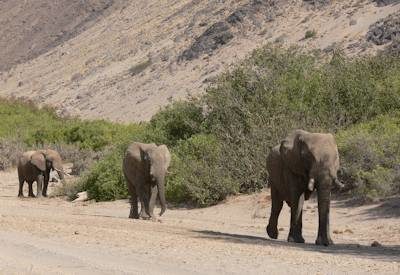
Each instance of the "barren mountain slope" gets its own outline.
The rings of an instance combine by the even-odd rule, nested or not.
[[[7,70],[16,64],[22,63],[34,58],[73,37],[88,28],[104,15],[112,11],[113,0],[90,0],[86,1],[76,0],[38,0],[32,1],[10,0],[0,1],[0,46],[1,50],[0,57],[0,71]]]
[[[330,4],[314,6],[308,2],[330,2],[324,1],[281,0],[253,1],[224,0],[218,1],[190,0],[138,0],[134,1],[115,1],[110,11],[99,16],[90,27],[76,33],[59,45],[34,59],[18,65],[0,74],[0,95],[33,99],[36,103],[55,105],[62,115],[79,115],[86,118],[104,118],[116,121],[138,121],[147,120],[162,107],[174,100],[201,93],[209,80],[232,64],[243,58],[254,48],[267,43],[280,43],[303,46],[308,49],[319,48],[328,51],[335,47],[343,47],[349,55],[375,51],[378,47],[366,42],[366,34],[370,25],[376,21],[400,10],[400,5],[397,0],[387,5],[381,1],[375,2],[368,0],[334,1]],[[316,30],[315,38],[304,39],[306,30]]]

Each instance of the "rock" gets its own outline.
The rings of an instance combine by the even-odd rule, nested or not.
[[[189,61],[198,58],[202,54],[211,54],[215,50],[221,46],[227,44],[234,37],[231,31],[230,32],[230,27],[228,23],[224,22],[217,22],[211,26],[199,37],[195,40],[191,47],[183,52],[179,58],[179,60],[185,60]]]
[[[334,231],[333,229],[333,234],[343,234],[343,230],[339,230],[335,229]]]
[[[395,40],[395,38],[400,36],[400,12],[390,15],[383,19],[379,20],[375,23],[370,26],[366,36],[367,41],[369,41],[377,45],[382,45],[387,44]]]
[[[375,241],[371,243],[371,247],[382,247],[382,243],[381,245],[378,241]]]
[[[377,5],[378,6],[380,7],[389,5],[397,3],[400,3],[400,0],[373,0],[373,3],[374,1]]]
[[[348,233],[353,234],[354,232],[350,229],[346,229],[345,228],[344,233]]]
[[[230,15],[228,16],[227,21],[229,23],[232,25],[243,22],[245,17],[247,14],[247,9],[243,8],[242,8],[235,11]]]
[[[331,3],[331,0],[304,0],[302,1],[308,4],[312,5],[316,7],[319,7],[327,5]]]
[[[79,202],[88,200],[88,196],[87,191],[83,191],[85,192],[81,192],[77,194],[77,198],[71,202]]]

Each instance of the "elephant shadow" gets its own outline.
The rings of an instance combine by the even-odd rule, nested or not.
[[[357,256],[358,257],[391,262],[400,262],[400,245],[385,246],[379,247],[374,247],[352,243],[342,243],[333,245],[328,247],[320,246],[309,243],[300,244],[287,242],[283,240],[273,240],[258,236],[250,235],[228,233],[208,230],[192,230],[193,233],[199,234],[198,238],[202,238],[223,241],[227,242],[267,246],[276,247],[283,247],[301,249],[308,251],[312,251],[321,253],[332,254]]]

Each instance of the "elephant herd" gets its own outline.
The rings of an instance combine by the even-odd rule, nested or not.
[[[268,225],[266,229],[270,238],[277,239],[278,235],[278,217],[285,201],[291,209],[290,228],[288,242],[305,243],[302,234],[302,212],[304,200],[308,200],[313,191],[317,191],[319,222],[316,244],[326,246],[333,244],[329,232],[329,217],[331,189],[335,186],[342,187],[336,176],[339,168],[339,156],[337,146],[333,135],[321,133],[312,133],[302,130],[295,130],[278,145],[272,148],[266,159],[272,203],[270,216]],[[134,142],[127,148],[122,164],[122,168],[127,184],[131,204],[129,218],[138,219],[154,219],[153,211],[158,197],[161,207],[160,217],[165,211],[167,206],[165,195],[165,190],[167,170],[171,161],[171,156],[167,146]],[[23,196],[22,188],[25,181],[29,184],[29,196],[34,196],[32,188],[33,182],[37,181],[37,196],[47,196],[47,188],[49,180],[50,170],[56,170],[61,180],[66,174],[63,170],[61,158],[57,151],[49,150],[28,151],[21,156],[18,163],[19,191],[18,196]],[[138,205],[139,201],[141,205],[139,213]]]

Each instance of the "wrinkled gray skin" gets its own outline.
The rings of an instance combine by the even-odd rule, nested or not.
[[[284,201],[288,204],[291,209],[290,231],[288,237],[289,242],[305,243],[302,234],[302,210],[304,200],[308,200],[312,192],[317,189],[318,201],[319,222],[318,235],[315,243],[318,245],[323,245],[327,246],[333,243],[330,236],[329,227],[330,196],[333,185],[343,186],[337,179],[337,172],[339,168],[339,156],[337,146],[334,138],[331,134],[311,133],[301,130],[296,130],[271,151],[267,158],[267,167],[271,189],[271,196],[272,202],[271,213],[267,230],[268,235],[275,240],[278,236],[278,228],[277,230],[278,218]]]
[[[139,143],[135,142],[130,145],[127,150],[123,162],[123,172],[126,179],[129,193],[131,197],[130,201],[131,207],[129,218],[137,219],[140,217],[144,219],[154,218],[153,212],[157,197],[158,197],[161,205],[160,217],[166,210],[165,188],[165,178],[171,159],[170,153],[168,149],[165,145],[147,144]],[[141,208],[140,215],[138,212],[138,197],[141,204]]]
[[[34,198],[33,190],[32,186],[35,181],[37,182],[37,197],[47,196],[47,190],[50,177],[50,170],[56,170],[61,180],[65,179],[64,178],[64,174],[62,162],[61,158],[58,152],[50,149],[45,149],[47,150],[30,151],[23,153],[18,162],[19,191],[18,196],[23,198],[23,185],[26,180],[29,186],[29,196]]]

